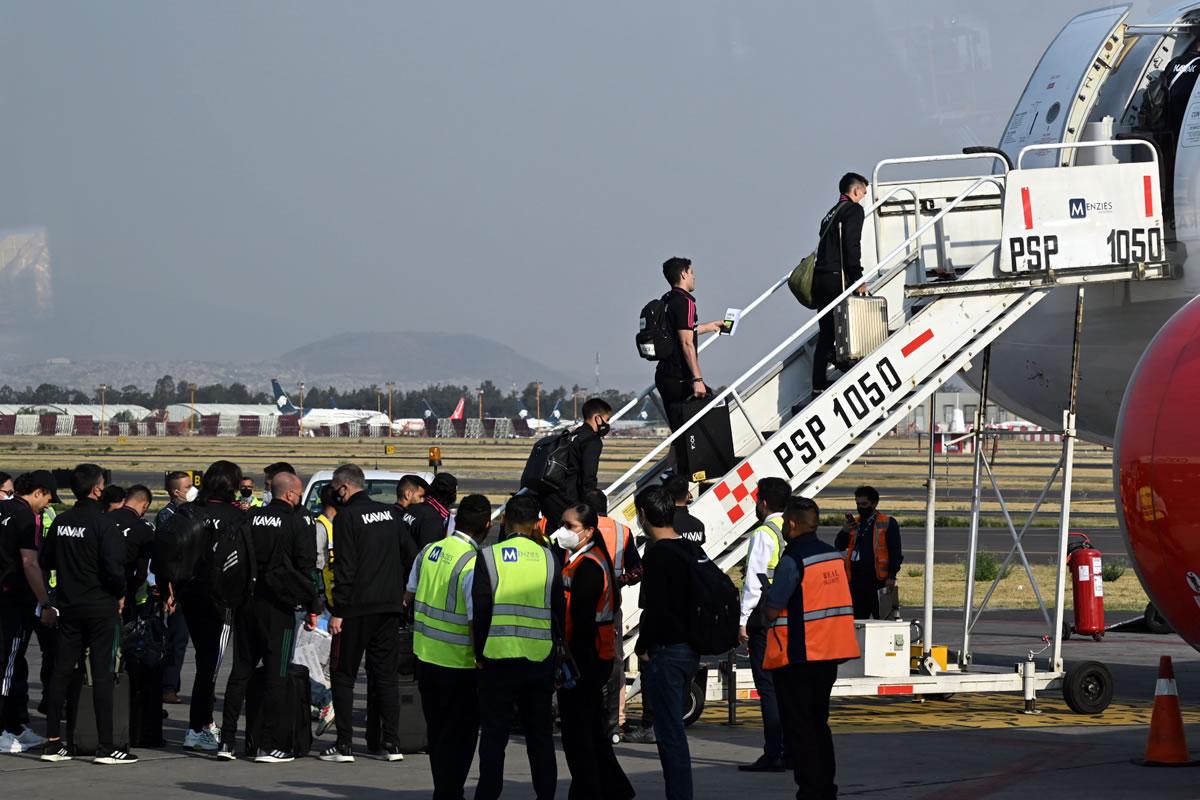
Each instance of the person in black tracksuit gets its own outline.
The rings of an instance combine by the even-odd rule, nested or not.
[[[844,290],[862,277],[861,252],[861,236],[865,215],[860,202],[867,192],[868,180],[858,173],[846,173],[839,182],[840,201],[822,218],[819,230],[819,240],[813,278],[812,295],[817,309],[823,309],[835,300]],[[818,338],[813,361],[812,386],[814,394],[824,391],[829,385],[827,370],[835,355],[835,320],[832,311],[820,317]],[[862,286],[857,293],[866,295],[866,288]]]
[[[603,440],[611,428],[608,421],[612,414],[612,407],[604,400],[597,397],[586,401],[581,410],[584,424],[571,433],[569,438],[568,467],[562,491],[541,495],[539,499],[542,514],[547,519],[548,531],[558,527],[564,511],[581,503],[584,496],[598,488],[598,469],[603,447]]]
[[[290,473],[277,473],[269,487],[272,499],[265,507],[255,508],[248,514],[248,531],[257,566],[254,596],[235,613],[233,666],[226,686],[218,759],[234,760],[237,724],[250,679],[261,661],[265,675],[261,721],[252,752],[248,735],[246,755],[261,763],[283,763],[305,754],[292,752],[292,710],[288,700],[288,670],[294,650],[295,608],[300,605],[313,614],[317,611],[317,591],[313,576],[316,566],[316,543],[311,516],[300,505],[304,488],[298,477]],[[283,577],[290,570],[295,574]]]
[[[48,604],[44,578],[38,563],[38,518],[51,501],[56,487],[52,473],[43,470],[18,477],[15,482],[15,497],[0,503],[0,739],[3,743],[0,752],[25,752],[41,743],[42,739],[26,728],[28,717],[28,667],[26,652],[31,637],[41,621],[34,614],[39,603],[44,609]],[[54,622],[54,612],[43,611],[45,622]],[[43,652],[43,659],[52,661],[49,654]],[[43,677],[43,696],[48,681]]]
[[[100,466],[82,463],[72,472],[72,491],[78,501],[74,507],[56,517],[39,559],[44,571],[56,570],[57,582],[52,606],[58,614],[59,652],[49,687],[46,743],[41,758],[46,761],[70,760],[72,753],[60,739],[62,714],[68,685],[85,650],[89,651],[98,739],[97,764],[136,763],[136,757],[114,742],[113,719],[113,672],[119,626],[119,610],[126,588],[125,572],[126,542],[99,501],[105,482]]]
[[[456,500],[457,490],[457,480],[455,476],[446,472],[436,475],[424,494],[424,501],[407,504],[402,513],[402,520],[408,525],[411,537],[418,552],[427,545],[448,535],[450,519],[450,509]]]
[[[155,536],[154,528],[143,518],[151,500],[151,494],[145,486],[137,485],[129,489],[123,506],[108,514],[126,542],[125,568],[126,584],[125,601],[122,613],[123,620],[130,621],[138,615],[138,594],[146,579]]]
[[[176,600],[184,616],[195,654],[196,672],[192,690],[188,729],[183,746],[196,750],[215,752],[219,744],[213,713],[217,671],[221,654],[221,641],[226,621],[225,614],[217,605],[211,593],[210,563],[203,557],[196,566],[190,580],[182,586],[175,586]],[[246,514],[235,503],[235,496],[241,480],[241,468],[231,462],[222,460],[213,463],[203,475],[201,492],[187,512],[202,520],[210,538],[246,523]],[[211,546],[204,550],[210,554]]]
[[[403,760],[398,746],[400,630],[407,570],[416,556],[410,537],[403,535],[397,508],[371,500],[365,491],[365,478],[360,467],[346,464],[336,470],[330,483],[339,499],[339,509],[333,523],[335,548],[333,603],[336,616],[331,618],[329,628],[334,637],[331,650],[332,688],[338,742],[321,753],[320,759],[333,762],[352,762],[354,686],[365,653],[367,670],[375,690],[367,699],[378,704],[382,739],[375,755],[390,761]]]
[[[655,375],[655,385],[663,404],[670,427],[674,431],[683,424],[683,403],[694,397],[705,397],[708,392],[698,361],[698,335],[719,331],[723,321],[699,323],[695,298],[692,293],[695,287],[695,277],[691,259],[672,257],[663,263],[663,275],[672,288],[665,297],[667,306],[666,316],[670,327],[677,335],[676,352],[672,356],[657,363]]]

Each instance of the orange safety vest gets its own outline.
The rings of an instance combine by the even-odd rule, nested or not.
[[[595,620],[597,624],[595,644],[600,660],[612,660],[615,656],[615,641],[613,583],[610,579],[609,569],[603,555],[594,551],[595,543],[593,542],[568,557],[562,571],[567,610],[566,619],[566,635],[568,643],[572,641],[573,629],[571,606],[573,577],[579,565],[585,559],[593,561],[600,567],[604,582],[601,595],[597,603]]]
[[[889,527],[890,519],[889,515],[877,513],[875,518],[873,547],[877,578],[882,581],[886,581],[889,577],[889,557],[887,545],[887,534]],[[858,533],[858,527],[861,521],[861,517],[855,516],[855,528],[850,531],[848,546],[844,556],[848,573],[850,569],[851,557],[855,550]]]
[[[624,567],[623,563],[625,550],[625,542],[628,535],[628,529],[611,517],[598,516],[598,528],[603,538],[608,553],[612,561],[614,576],[619,580],[624,574]]]
[[[804,570],[802,583],[803,605],[803,627],[806,661],[823,661],[853,659],[861,656],[855,633],[853,609],[847,572],[841,554],[831,551],[816,554],[803,559]],[[769,628],[763,665],[764,669],[779,669],[791,663],[788,646],[790,623],[786,608]]]

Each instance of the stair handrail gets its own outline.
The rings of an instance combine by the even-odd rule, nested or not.
[[[762,293],[742,309],[741,319],[745,319],[750,313],[786,285],[791,274],[790,269],[789,272],[773,283]],[[904,192],[908,193],[916,204],[918,196],[910,186],[897,186],[882,198],[875,202],[865,211],[864,219],[871,217],[886,203],[898,194]],[[609,420],[610,423],[621,418],[653,391],[657,387],[652,383],[612,414]],[[698,346],[697,353],[701,352],[714,342],[722,338],[720,334],[714,333],[706,337]]]
[[[991,182],[1003,196],[1004,186],[997,177],[983,176],[975,181],[881,260],[870,275],[865,274],[848,287],[836,298],[775,347],[752,367],[707,402],[703,410],[696,414],[656,446],[633,466],[614,481],[604,490],[606,495],[612,496],[616,489],[638,473],[649,463],[695,425],[714,407],[727,399],[735,391],[767,365],[777,356],[798,339],[810,331],[826,314],[831,313],[845,300],[885,270],[887,263],[906,252],[910,243],[923,235],[947,214],[982,186]]]

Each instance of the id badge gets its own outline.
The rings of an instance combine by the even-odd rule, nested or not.
[[[860,553],[858,549],[856,549],[852,552],[851,559],[852,562],[856,562],[860,561]]]

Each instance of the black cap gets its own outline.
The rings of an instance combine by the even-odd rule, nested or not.
[[[456,477],[450,473],[446,472],[441,472],[434,476],[433,480],[429,483],[429,493],[439,500],[444,501],[452,502],[456,496],[458,483]]]
[[[29,491],[40,489],[50,494],[53,503],[62,503],[57,494],[57,482],[53,473],[47,470],[35,470],[27,475]]]

